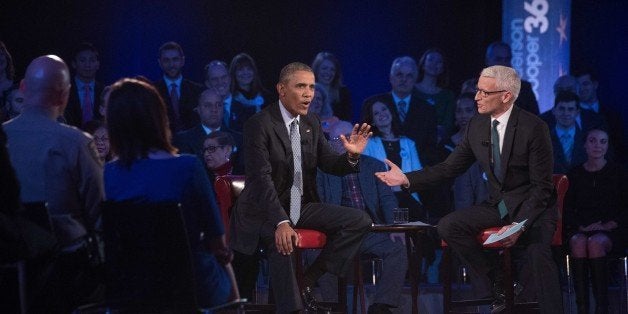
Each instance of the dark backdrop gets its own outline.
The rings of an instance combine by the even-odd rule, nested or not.
[[[186,57],[185,75],[199,82],[204,80],[203,66],[212,59],[230,60],[238,52],[248,52],[256,60],[266,87],[273,92],[280,67],[291,61],[310,63],[317,52],[328,49],[341,59],[346,83],[352,91],[355,112],[366,96],[389,90],[387,77],[391,61],[397,56],[408,55],[418,58],[425,49],[435,46],[443,50],[449,63],[451,83],[450,88],[457,92],[462,81],[477,75],[483,64],[483,53],[487,44],[501,38],[501,0],[467,1],[426,0],[404,1],[193,1],[113,0],[107,1],[4,1],[0,6],[0,39],[6,43],[13,55],[20,77],[29,61],[38,55],[54,53],[69,61],[71,48],[81,41],[91,41],[101,50],[101,68],[98,79],[108,84],[121,77],[141,74],[156,80],[160,74],[157,62],[157,49],[164,41],[175,40],[183,46]],[[628,11],[625,1],[588,1],[572,0],[572,61],[588,63],[598,68],[601,77],[600,92],[605,103],[616,107],[626,116],[628,111],[623,109],[623,90],[625,86],[627,47],[625,39]]]

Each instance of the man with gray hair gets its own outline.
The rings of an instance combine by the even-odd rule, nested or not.
[[[518,295],[521,299],[538,297],[541,313],[562,313],[562,297],[556,265],[552,258],[550,247],[557,221],[556,196],[552,180],[553,156],[549,130],[546,124],[536,116],[514,105],[520,90],[521,82],[514,69],[503,66],[491,66],[483,70],[480,75],[475,98],[479,114],[470,119],[464,137],[445,161],[434,166],[405,174],[394,163],[387,161],[392,170],[376,173],[379,179],[391,186],[402,186],[411,191],[457,177],[478,161],[488,177],[489,187],[489,200],[465,210],[455,211],[441,219],[438,225],[438,233],[468,266],[484,280],[490,279],[493,284],[492,296],[494,300],[491,311],[495,313],[505,310],[505,299],[499,269],[482,253],[482,247],[477,243],[476,236],[482,229],[502,225],[501,234],[517,223],[524,225],[522,229],[500,241],[507,247],[517,244],[524,247],[524,263],[521,276],[523,291]]]
[[[395,124],[400,126],[402,134],[415,141],[421,160],[421,164],[433,164],[437,159],[435,150],[437,134],[437,121],[434,107],[430,105],[417,95],[414,88],[418,74],[417,65],[414,59],[408,56],[403,56],[395,59],[392,63],[389,75],[389,81],[392,88],[391,92],[375,95],[367,98],[362,105],[378,101],[383,103],[388,106],[396,122]]]
[[[99,205],[103,197],[103,171],[92,137],[73,127],[58,123],[56,119],[65,111],[70,91],[70,76],[68,68],[62,59],[53,55],[37,57],[28,67],[20,88],[24,93],[24,108],[21,115],[3,125],[7,135],[10,157],[21,186],[21,199],[25,202],[47,202],[55,235],[61,247],[61,253],[56,260],[45,295],[34,298],[43,308],[32,309],[33,312],[46,312],[52,309],[61,313],[68,313],[76,306],[86,301],[85,299],[94,289],[98,281],[90,265],[89,255],[94,252],[88,249],[86,239],[89,234],[99,229],[100,210]]]

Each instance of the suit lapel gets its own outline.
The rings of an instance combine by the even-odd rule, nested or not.
[[[502,171],[501,178],[498,178],[501,183],[504,176],[507,171],[513,144],[516,132],[517,125],[518,123],[519,109],[518,107],[514,107],[511,113],[507,126],[504,137],[503,146],[501,154],[501,167]]]

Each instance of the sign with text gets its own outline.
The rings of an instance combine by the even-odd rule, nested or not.
[[[553,84],[558,77],[569,73],[570,49],[571,0],[503,0],[503,11],[502,40],[510,45],[512,50],[512,66],[518,73],[522,79],[530,82],[539,105],[540,113],[552,109],[554,99]]]

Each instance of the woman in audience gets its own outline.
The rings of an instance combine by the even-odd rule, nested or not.
[[[233,174],[234,166],[231,160],[231,156],[236,145],[233,137],[229,133],[221,131],[214,131],[206,137],[203,143],[203,155],[205,164],[208,170],[209,170],[210,182],[214,181],[215,177],[225,175]]]
[[[107,200],[118,201],[133,200],[139,202],[161,202],[170,201],[181,202],[190,245],[193,253],[197,300],[200,306],[206,307],[226,302],[231,292],[231,282],[224,266],[229,265],[233,255],[226,244],[223,225],[212,187],[201,161],[195,156],[178,154],[170,142],[170,134],[165,106],[156,89],[147,83],[134,79],[121,79],[112,86],[108,101],[106,116],[108,123],[111,147],[116,159],[106,164],[104,175]]]
[[[419,61],[418,68],[418,75],[416,87],[419,96],[435,107],[437,123],[438,142],[448,134],[453,131],[454,111],[454,93],[446,88],[449,81],[447,65],[441,52],[435,48],[431,48],[424,52]]]
[[[0,104],[4,104],[5,102],[6,93],[12,86],[17,85],[14,81],[15,70],[13,62],[12,57],[5,45],[1,40],[0,43]]]
[[[379,101],[368,101],[364,103],[362,121],[367,124],[371,125],[373,134],[366,147],[363,154],[370,156],[382,161],[389,159],[397,165],[405,172],[413,171],[423,169],[419,159],[419,155],[414,141],[404,136],[400,136],[400,128],[386,104]],[[409,194],[403,191],[398,187],[394,187],[393,190],[399,202],[399,206],[409,208],[409,217],[411,221],[424,220],[426,216],[420,203],[419,196],[417,193]]]
[[[84,126],[84,130],[93,136],[96,145],[98,156],[103,164],[111,160],[110,147],[109,137],[106,125],[102,121],[96,120],[92,120],[87,122]]]
[[[233,58],[230,64],[231,87],[234,100],[246,106],[255,107],[258,112],[267,105],[268,93],[263,86],[255,63],[252,57],[245,53],[240,53]]]
[[[570,184],[565,201],[565,231],[568,236],[572,257],[571,261],[574,277],[578,313],[587,313],[589,308],[589,270],[596,306],[596,313],[608,313],[607,289],[608,281],[606,255],[613,249],[623,253],[626,247],[627,231],[628,187],[626,171],[621,165],[605,158],[609,145],[607,132],[599,129],[591,129],[587,134],[584,145],[587,156],[587,161],[571,170],[568,175]]]
[[[308,110],[309,112],[317,114],[321,120],[321,125],[324,133],[327,135],[332,126],[340,120],[335,116],[330,103],[330,99],[325,88],[319,83],[315,83],[315,93],[309,108]]]
[[[343,84],[343,75],[339,60],[330,52],[319,52],[312,63],[312,68],[315,75],[316,82],[321,84],[327,93],[333,112],[340,120],[353,121],[351,98],[349,89]]]

